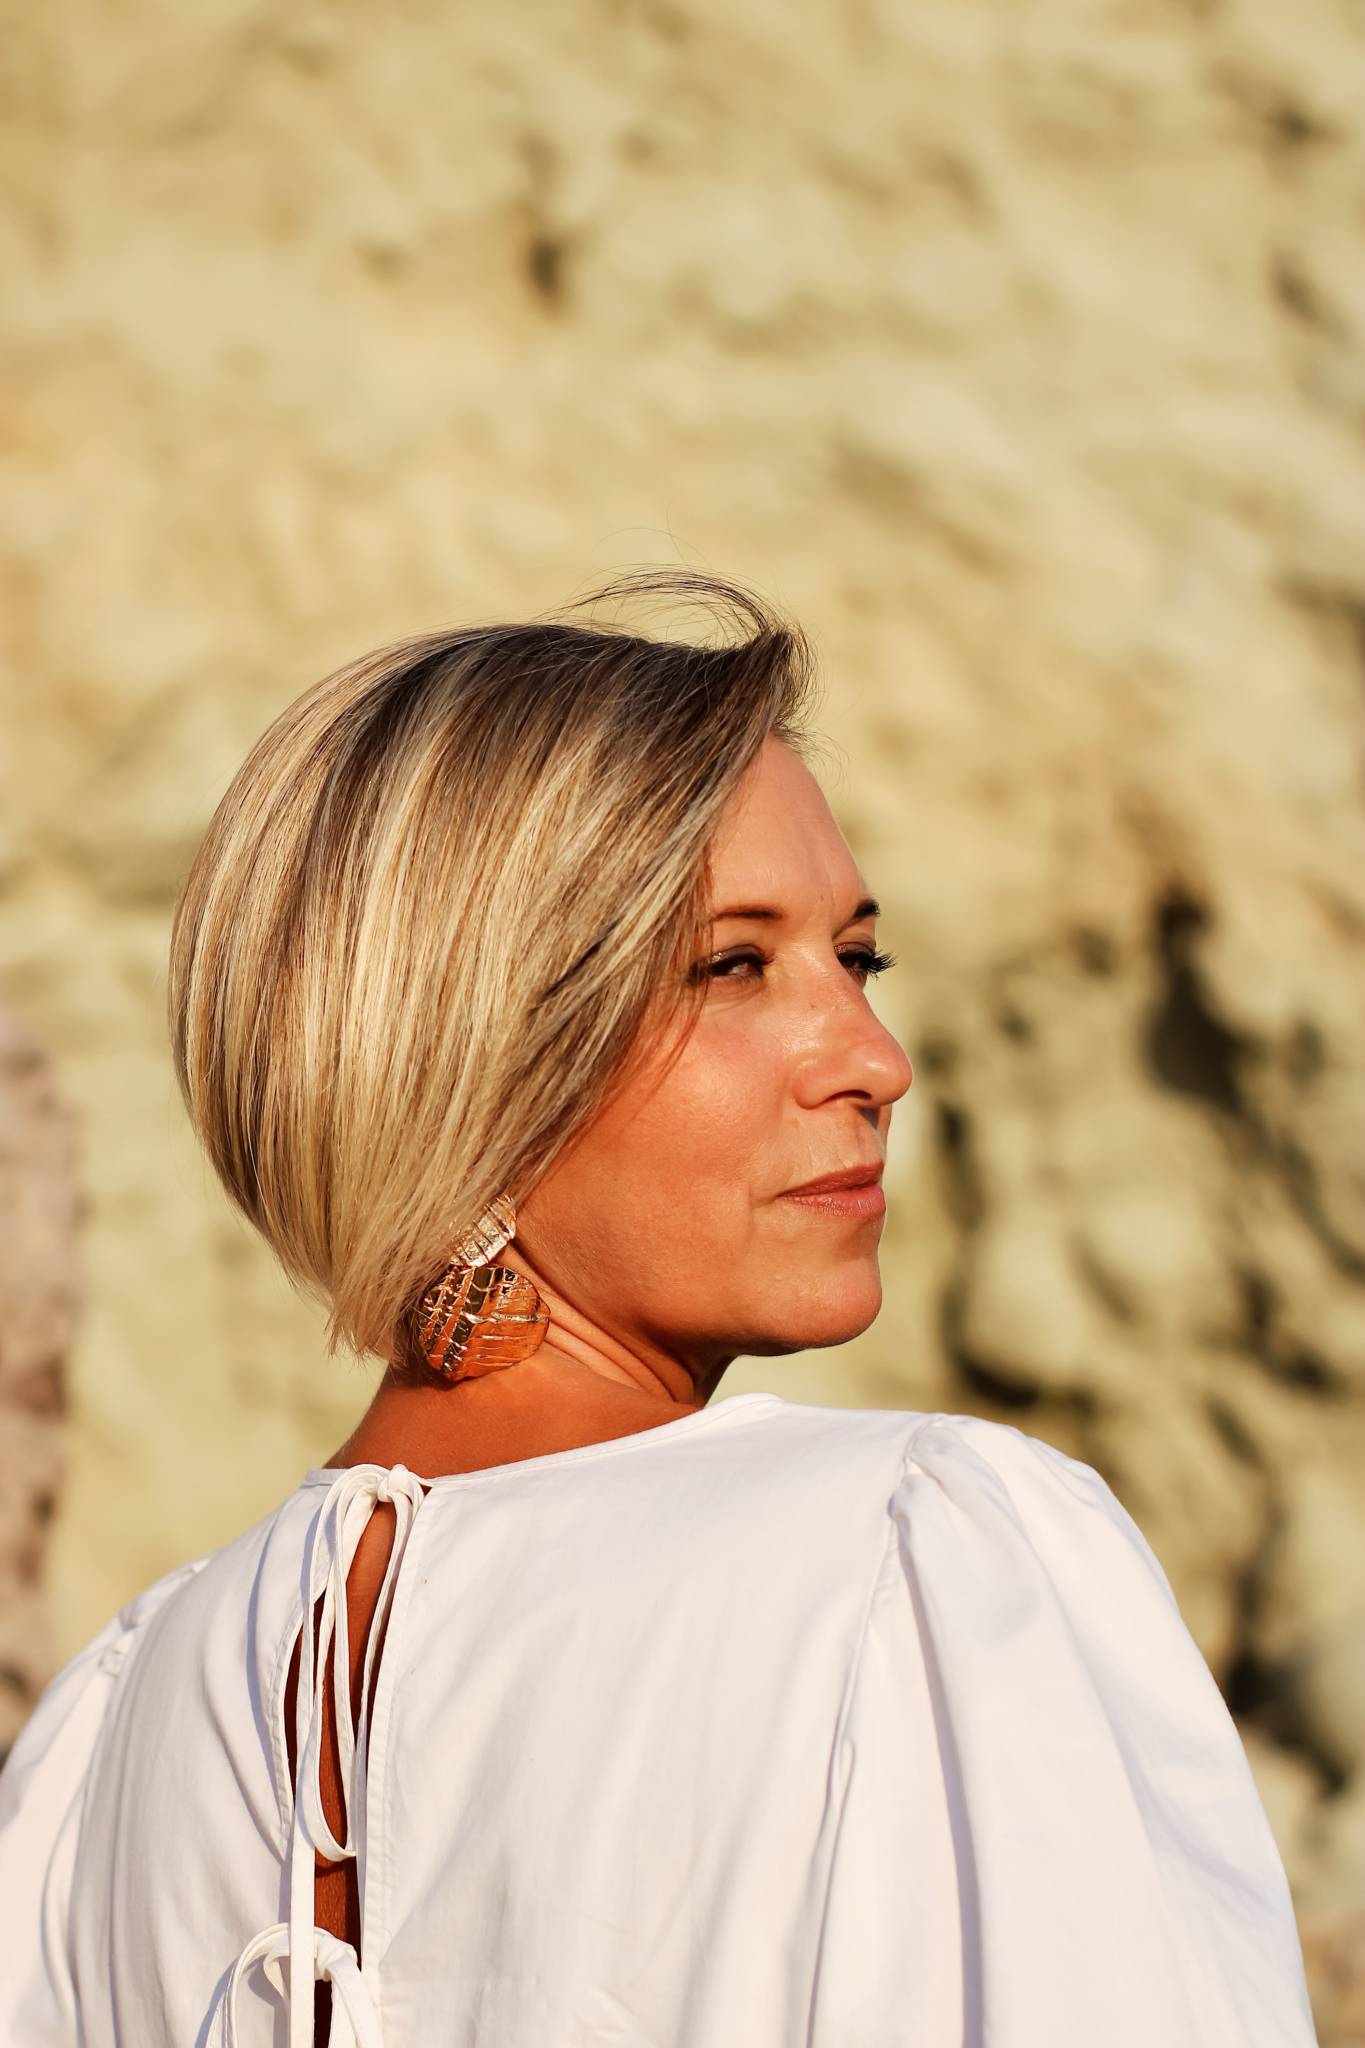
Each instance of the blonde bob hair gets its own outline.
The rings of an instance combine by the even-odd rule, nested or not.
[[[705,989],[688,969],[706,943],[710,842],[729,800],[770,734],[809,760],[813,654],[801,630],[739,584],[690,572],[648,570],[615,578],[567,610],[645,595],[697,603],[729,627],[718,645],[647,637],[623,627],[536,621],[449,628],[389,644],[336,671],[288,705],[255,744],[218,805],[176,903],[170,947],[167,1014],[177,1080],[193,1127],[229,1197],[271,1246],[293,1285],[328,1306],[327,1346],[407,1362],[412,1306],[495,1196],[524,1197],[632,1070],[645,1019],[688,1024]]]

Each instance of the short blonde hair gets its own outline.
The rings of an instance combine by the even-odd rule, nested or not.
[[[716,646],[555,620],[459,627],[388,644],[332,674],[291,703],[258,740],[218,805],[176,903],[169,957],[168,1021],[177,1079],[193,1126],[230,1198],[270,1244],[293,1284],[328,1306],[327,1349],[402,1358],[413,1304],[496,1194],[523,1197],[623,1080],[647,1013],[686,1022],[694,1010],[687,968],[706,941],[710,842],[726,806],[770,734],[807,758],[814,658],[803,632],[739,584],[690,572],[648,570],[614,578],[568,610],[644,595],[698,602],[742,632]]]

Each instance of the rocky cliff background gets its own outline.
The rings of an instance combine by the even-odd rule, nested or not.
[[[1365,2040],[1365,11],[1360,0],[756,0],[468,10],[201,0],[193,7],[0,4],[0,634],[0,1420],[0,1745],[49,1671],[139,1586],[260,1515],[351,1427],[369,1378],[322,1360],[318,1325],[221,1200],[194,1152],[175,1094],[161,1020],[169,917],[177,885],[229,775],[272,714],[326,669],[387,637],[441,623],[547,609],[615,567],[674,560],[748,579],[798,615],[818,644],[842,770],[828,786],[902,962],[875,994],[917,1067],[896,1125],[880,1322],[843,1351],[732,1368],[726,1391],[771,1384],[794,1398],[975,1411],[1010,1420],[1097,1464],[1147,1533],[1240,1723],[1296,1891],[1324,2044]]]

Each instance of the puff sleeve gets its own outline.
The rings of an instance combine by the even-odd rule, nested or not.
[[[835,1749],[839,1810],[817,1974],[813,2042],[831,2048],[902,2042],[925,2048],[1316,2048],[1289,1885],[1235,1725],[1150,1546],[1098,1472],[1010,1426],[964,1416],[928,1416],[913,1427],[889,1507],[889,1532]]]
[[[207,1560],[201,1559],[174,1569],[131,1601],[55,1675],[44,1691],[0,1770],[0,2042],[28,2048],[72,2048],[81,2035],[69,1960],[67,1910],[85,1786],[118,1677],[146,1622]]]

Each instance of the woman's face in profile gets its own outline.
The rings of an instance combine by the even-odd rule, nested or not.
[[[870,1325],[882,1302],[877,1250],[885,1218],[796,1200],[785,1190],[842,1169],[883,1164],[892,1104],[912,1085],[911,1061],[867,1001],[868,962],[876,953],[876,924],[864,906],[871,895],[814,777],[787,745],[770,738],[733,801],[712,846],[713,893],[710,950],[696,971],[706,980],[705,1008],[681,1055],[666,1063],[675,1041],[659,1038],[626,1089],[587,1127],[519,1208],[517,1237],[548,1283],[602,1330],[635,1350],[659,1350],[686,1363],[703,1393],[735,1355],[764,1355],[844,1342]]]

